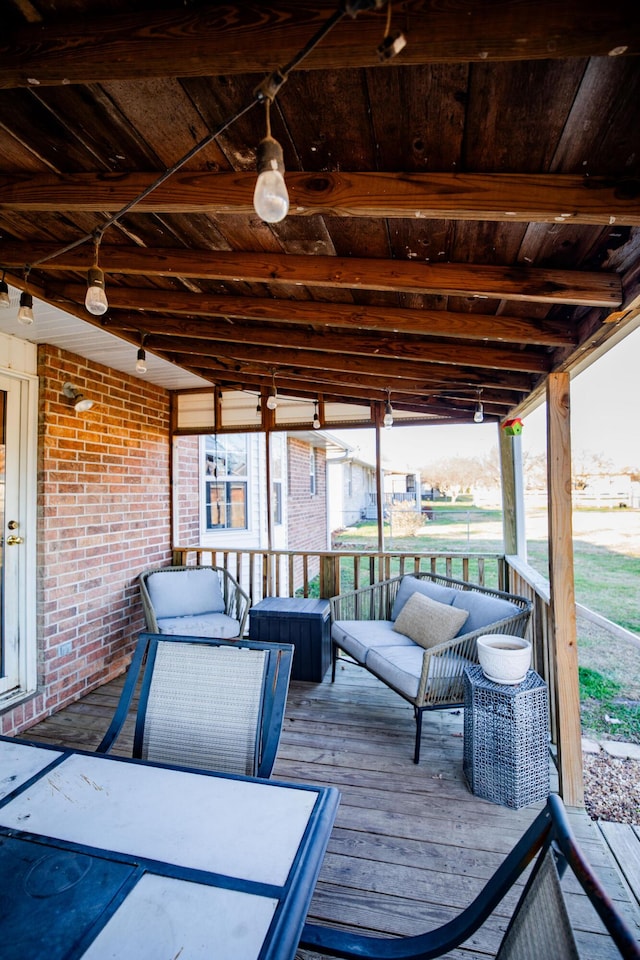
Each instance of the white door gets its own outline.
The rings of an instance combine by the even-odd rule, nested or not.
[[[35,412],[35,386],[32,379],[0,373],[0,706],[5,706],[22,698],[35,689],[36,640],[35,635]]]

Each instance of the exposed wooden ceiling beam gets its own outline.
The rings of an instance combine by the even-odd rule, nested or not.
[[[178,248],[137,248],[102,245],[100,257],[101,266],[108,272],[132,275],[183,277],[217,280],[259,282],[275,285],[280,283],[339,289],[355,288],[410,293],[432,293],[548,303],[566,303],[589,306],[616,307],[622,303],[621,277],[612,272],[586,272],[516,266],[490,266],[456,263],[426,263],[414,261],[386,260],[297,255],[189,250]],[[52,244],[9,242],[0,242],[0,263],[7,268],[20,269],[60,250],[59,246]],[[86,245],[50,259],[36,268],[45,271],[87,270],[91,256]]]
[[[288,172],[286,177],[290,200],[289,217],[323,214],[331,216],[475,220],[567,223],[640,225],[640,183],[637,179],[617,180],[609,178],[551,174],[349,173]],[[0,210],[37,212],[116,212],[140,195],[161,176],[161,170],[154,173],[46,175],[26,177],[0,176]],[[171,214],[197,213],[254,215],[253,196],[256,176],[254,172],[178,172],[134,206],[137,212]]]
[[[147,339],[150,349],[152,344],[163,350],[209,355],[218,351],[220,343],[229,344],[234,349],[244,349],[246,344],[275,348],[288,352],[295,348],[304,351],[301,360],[310,348],[316,353],[339,354],[352,360],[355,356],[371,358],[376,361],[398,360],[412,364],[416,362],[451,363],[452,347],[450,343],[441,343],[410,335],[397,337],[365,332],[317,331],[312,338],[306,330],[288,326],[284,328],[261,324],[233,324],[224,321],[207,323],[208,330],[205,337],[191,338],[168,333],[160,322],[155,325],[157,331]],[[531,351],[476,345],[466,345],[460,342],[453,349],[457,365],[540,374],[548,373],[551,368],[550,355]]]
[[[110,309],[106,322],[111,329],[131,327],[153,333],[182,336],[208,338],[214,328],[207,322],[192,317],[237,319],[294,324],[320,330],[344,329],[353,331],[378,330],[388,335],[404,334],[509,343],[554,346],[574,346],[578,339],[568,329],[568,324],[548,323],[539,319],[433,310],[367,306],[313,301],[293,301],[129,288],[111,287],[108,292]],[[75,284],[47,287],[47,299],[64,307],[67,301],[82,303],[87,287]],[[169,314],[159,318],[154,313]],[[186,314],[184,320],[175,315]],[[144,311],[144,319],[138,311]]]
[[[323,352],[319,350],[265,346],[240,342],[230,342],[216,341],[215,349],[206,350],[201,341],[176,338],[172,341],[159,337],[150,337],[147,342],[148,349],[173,356],[182,364],[184,357],[198,357],[197,364],[206,367],[211,359],[225,357],[231,363],[250,361],[267,364],[274,369],[284,366],[293,366],[308,376],[315,376],[315,372],[329,370],[353,374],[364,374],[405,379],[439,378],[442,384],[448,378],[475,386],[478,379],[485,379],[494,385],[511,386],[518,374],[488,365],[439,363],[423,360],[401,360],[391,357],[375,357],[356,354]],[[458,362],[458,350],[454,358]]]
[[[430,397],[444,392],[448,396],[458,394],[463,399],[466,387],[467,404],[475,403],[478,388],[483,390],[483,401],[491,402],[488,390],[493,395],[495,378],[486,371],[465,371],[461,368],[437,368],[437,372],[420,371],[426,374],[421,379],[397,378],[389,370],[380,375],[363,373],[354,369],[333,370],[329,369],[308,369],[301,366],[281,365],[277,369],[276,378],[280,391],[295,394],[307,392],[313,395],[332,393],[344,402],[380,400],[386,402],[388,389],[396,397]],[[222,351],[219,357],[202,358],[191,354],[175,354],[166,356],[200,376],[241,388],[245,385],[271,387],[274,366],[251,359],[226,359]],[[522,379],[516,387],[511,376],[508,391],[499,389],[497,406],[510,410],[531,387],[532,380],[527,387]],[[504,403],[502,399],[510,394],[512,398]]]
[[[270,4],[214,3],[150,10],[93,18],[82,16],[48,23],[45,31],[38,23],[13,31],[5,30],[0,49],[0,86],[5,87],[168,76],[179,77],[268,72],[289,62],[339,6],[326,0],[311,4],[290,0]],[[405,32],[409,41],[396,62],[405,64],[599,56],[640,53],[640,32],[637,4],[630,3],[601,4],[600,0],[539,0],[536,4],[510,0],[468,0],[461,10],[460,5],[407,0],[396,15],[397,23]],[[377,50],[384,31],[384,14],[361,14],[355,22],[346,17],[304,61],[304,69],[335,69],[380,66]]]

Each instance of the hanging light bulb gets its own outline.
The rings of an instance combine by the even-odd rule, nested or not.
[[[314,429],[320,429],[321,425],[318,409],[318,404],[317,400],[314,404],[314,412],[313,425],[312,423]]]
[[[10,297],[7,284],[5,280],[5,271],[3,271],[2,278],[0,282],[0,307],[4,308],[8,308],[11,304]]]
[[[265,99],[267,133],[264,139],[259,143],[257,151],[257,162],[258,178],[255,187],[253,201],[255,211],[262,220],[268,223],[277,223],[284,219],[288,212],[289,206],[289,198],[283,175],[284,171],[284,164],[282,146],[271,136],[270,123],[270,99]]]
[[[482,391],[478,391],[478,396],[473,418],[475,423],[482,423],[484,419],[483,405],[480,400],[481,392]]]
[[[266,405],[269,410],[275,410],[278,405],[278,401],[277,390],[275,380],[275,369],[272,372],[272,390],[266,401]]]
[[[20,296],[18,314],[18,321],[23,325],[31,325],[34,319],[33,308],[33,297],[29,294],[23,291]]]
[[[87,290],[85,300],[85,306],[89,313],[96,316],[102,316],[108,309],[108,302],[105,291],[105,286],[104,273],[98,265],[98,254],[101,236],[98,232],[94,236],[94,262],[87,274]]]
[[[389,429],[393,424],[393,409],[390,400],[390,393],[391,392],[387,391],[387,401],[385,405],[385,411],[383,420],[383,424],[385,428]]]
[[[146,353],[143,347],[140,347],[137,352],[136,371],[143,374],[147,372]]]
[[[104,273],[96,264],[89,269],[87,276],[87,290],[85,300],[85,307],[92,315],[101,316],[108,310],[108,303],[104,287]]]

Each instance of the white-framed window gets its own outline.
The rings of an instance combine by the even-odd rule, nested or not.
[[[273,525],[281,526],[284,521],[283,499],[284,493],[284,466],[285,444],[286,439],[284,434],[271,434],[271,469]]]
[[[240,434],[222,436],[208,435],[204,441],[205,531],[238,530],[247,530],[249,525],[248,508],[248,450],[247,435]]]
[[[316,448],[312,446],[310,449],[309,461],[310,469],[310,494],[314,496],[317,492],[317,465]]]

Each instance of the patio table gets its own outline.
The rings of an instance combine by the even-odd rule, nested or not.
[[[0,738],[0,882],[4,893],[0,907],[0,933],[4,960],[25,960],[45,956],[50,960],[104,960],[115,957],[119,960],[197,960],[214,955],[230,960],[293,959],[336,813],[339,795],[335,788],[311,787],[176,768]]]

